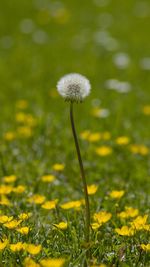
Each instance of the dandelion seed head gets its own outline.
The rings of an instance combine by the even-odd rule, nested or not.
[[[60,79],[57,85],[57,89],[60,95],[66,100],[74,102],[81,102],[85,97],[89,95],[91,88],[91,86],[89,80],[85,77],[79,74],[74,73],[66,75]]]

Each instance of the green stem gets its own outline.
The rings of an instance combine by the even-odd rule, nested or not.
[[[87,183],[86,181],[84,169],[81,155],[80,150],[80,149],[77,136],[74,122],[73,111],[73,104],[71,101],[70,108],[70,118],[72,130],[75,144],[78,158],[78,160],[80,168],[81,176],[84,190],[85,206],[85,240],[88,244],[89,243],[90,227],[90,211],[89,200],[87,188]]]

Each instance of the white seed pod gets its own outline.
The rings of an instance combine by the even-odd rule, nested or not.
[[[57,89],[59,93],[65,100],[73,102],[79,102],[83,101],[84,98],[89,95],[91,88],[91,87],[90,83],[88,79],[82,75],[75,73],[71,73],[73,74],[68,74],[64,76],[58,81],[57,85]]]

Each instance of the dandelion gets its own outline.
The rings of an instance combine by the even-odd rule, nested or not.
[[[54,199],[56,200],[48,201],[47,200],[44,204],[43,203],[41,207],[44,209],[51,210],[51,209],[55,209],[58,201],[58,199]]]
[[[24,249],[24,243],[20,242],[19,242],[15,244],[10,244],[9,246],[11,251],[16,252],[18,252]]]
[[[88,185],[87,188],[89,196],[90,195],[92,195],[96,193],[98,189],[98,186],[94,184],[90,185]]]
[[[26,187],[22,185],[18,185],[18,186],[13,188],[12,191],[18,194],[20,194],[24,192],[26,188]]]
[[[0,241],[0,251],[4,249],[5,249],[5,248],[8,244],[8,240],[6,239],[3,240],[2,238]]]
[[[135,232],[133,228],[126,226],[122,226],[121,228],[117,228],[116,227],[115,232],[122,236],[133,236]]]
[[[19,219],[23,221],[28,219],[31,215],[31,213],[22,213],[18,216],[19,218]]]
[[[54,171],[63,171],[65,167],[64,164],[59,164],[57,163],[52,166],[52,167]]]
[[[41,177],[41,180],[44,182],[53,182],[55,180],[55,176],[53,175],[45,175]]]
[[[148,230],[149,229],[149,225],[146,225],[147,219],[148,219],[148,215],[147,214],[143,216],[139,216],[137,217],[130,223],[133,228],[137,230]]]
[[[117,144],[122,146],[125,145],[129,144],[130,140],[129,137],[125,136],[121,136],[117,138],[116,141]]]
[[[55,267],[53,266],[58,267],[63,267],[64,263],[65,263],[65,259],[60,258],[58,259],[53,259],[47,258],[49,259],[43,259],[40,261],[40,265],[43,267]]]
[[[141,246],[142,250],[147,251],[145,252],[150,252],[150,244],[146,244],[148,245],[144,244],[139,245]]]
[[[23,220],[12,220],[10,221],[9,221],[5,223],[4,222],[4,226],[8,228],[9,229],[13,229],[17,227],[22,221]]]
[[[68,226],[67,222],[61,222],[58,224],[54,224],[52,225],[61,230],[66,230]]]
[[[27,227],[23,227],[16,229],[16,231],[24,235],[27,235],[28,234],[30,229],[28,228],[30,227],[25,226]]]
[[[35,255],[39,254],[42,249],[42,246],[41,245],[27,244],[26,243],[25,247],[24,247],[27,252],[33,255]]]
[[[136,217],[138,215],[139,211],[138,209],[135,209],[131,207],[128,207],[126,206],[124,211],[120,212],[118,215],[118,217],[122,218],[120,219],[125,219],[130,217],[133,218],[131,217]]]
[[[105,211],[101,211],[97,213],[95,213],[93,217],[95,221],[96,221],[100,224],[101,224],[105,223],[111,219],[112,215],[111,213]]]
[[[42,204],[45,200],[45,196],[36,194],[32,196],[27,200],[31,203],[40,204]]]
[[[26,257],[24,261],[24,266],[27,267],[40,267],[40,264],[36,263],[32,258],[28,257]]]
[[[112,154],[112,148],[108,146],[102,146],[100,147],[99,147],[96,149],[96,153],[100,156],[104,157],[109,155]]]
[[[142,110],[144,115],[145,115],[149,116],[150,114],[150,105],[146,105],[142,108],[144,109]]]
[[[5,215],[0,215],[0,223],[6,223],[11,221],[12,219],[13,221],[13,216],[9,217]]]
[[[68,74],[61,78],[57,85],[57,88],[60,95],[66,100],[73,102],[81,102],[85,97],[89,95],[91,87],[88,79],[83,76],[79,74],[74,73],[72,74]]]
[[[6,176],[3,178],[4,182],[8,183],[12,183],[16,181],[17,178],[16,175],[9,175],[11,176]]]
[[[120,199],[125,193],[125,191],[124,190],[116,191],[118,190],[115,190],[111,191],[109,195],[111,196],[109,197],[116,199]]]
[[[67,209],[65,210],[70,209],[76,209],[76,210],[80,209],[80,208],[83,203],[83,201],[81,200],[76,200],[78,201],[73,201],[67,202],[59,206],[63,209]]]
[[[12,205],[10,201],[5,195],[1,195],[0,205],[1,203],[1,205],[10,206]]]
[[[61,78],[57,85],[57,89],[59,93],[66,101],[70,101],[70,118],[72,130],[73,135],[77,154],[80,168],[84,191],[85,201],[85,218],[86,216],[85,223],[85,239],[87,243],[89,243],[90,225],[90,214],[89,199],[88,195],[87,184],[85,176],[85,173],[82,160],[79,144],[75,127],[74,121],[73,110],[73,106],[74,102],[82,102],[86,96],[88,96],[90,92],[91,88],[91,86],[89,80],[85,77],[79,74],[73,73],[75,74],[69,74]]]
[[[91,133],[90,135],[89,133],[88,140],[90,142],[96,142],[100,140],[101,138],[101,134],[99,133]]]
[[[86,130],[80,133],[80,135],[81,139],[86,140],[88,140],[90,133],[90,131],[88,130]]]
[[[5,136],[3,136],[6,141],[11,141],[15,139],[16,138],[16,134],[14,132],[10,131],[7,132],[3,135]]]

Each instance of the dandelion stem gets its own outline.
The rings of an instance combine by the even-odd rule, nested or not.
[[[90,211],[89,200],[87,188],[87,184],[86,180],[85,173],[84,169],[81,155],[80,150],[79,144],[77,136],[74,122],[73,109],[73,102],[71,102],[70,107],[70,118],[71,124],[74,140],[77,153],[79,165],[80,167],[81,176],[83,184],[84,191],[85,205],[85,240],[88,244],[89,243],[90,227]]]

